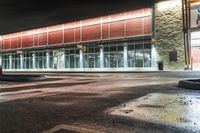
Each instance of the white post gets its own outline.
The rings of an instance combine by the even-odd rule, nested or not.
[[[63,48],[60,52],[61,57],[60,58],[60,68],[65,68],[65,52]]]
[[[23,60],[24,62],[23,58],[23,54],[24,53],[20,54],[20,69],[23,69],[23,63],[24,65]],[[25,69],[25,68],[24,67],[24,69]]]
[[[46,54],[46,61],[47,69],[49,69],[49,58],[50,60],[49,55],[49,51],[47,51]]]
[[[100,68],[104,68],[104,54],[103,45],[100,49]]]
[[[128,66],[128,51],[127,44],[124,44],[124,68],[127,68]]]
[[[32,66],[33,64],[32,68],[35,69],[36,67],[36,62],[35,58],[36,58],[35,52],[33,53],[32,54],[32,62],[33,62]]]
[[[84,64],[83,66],[83,50],[80,49],[80,68],[83,68]]]
[[[159,57],[155,47],[152,43],[151,57],[152,56],[151,58],[152,68],[157,69],[158,68],[157,61],[159,61]]]
[[[9,69],[12,69],[12,55],[9,55],[9,63],[10,61],[9,65]]]

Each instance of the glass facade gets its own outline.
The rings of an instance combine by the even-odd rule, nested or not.
[[[84,57],[83,56],[84,62],[84,67],[87,68],[100,68],[100,48],[99,47],[95,48],[89,48],[86,54],[85,52],[83,55]]]
[[[112,46],[108,46],[104,47],[104,67],[107,68],[120,68],[124,67],[124,49],[123,45],[114,45]]]
[[[10,60],[9,56],[11,55],[4,55],[0,56],[2,57],[2,65],[3,69],[10,69]]]
[[[11,69],[21,69],[21,65],[20,54],[13,54],[12,56],[11,54],[11,58],[12,64]]]
[[[35,52],[35,68],[38,69],[46,69],[47,67],[47,59],[46,52],[44,51],[38,51],[40,52]]]
[[[148,44],[132,44],[128,45],[128,67],[151,67],[151,44],[147,43]]]
[[[41,69],[53,69],[51,70],[62,68],[68,69],[85,68],[89,68],[93,69],[98,68],[110,68],[108,69],[117,68],[126,68],[124,67],[133,68],[148,68],[152,67],[152,47],[150,43],[129,43],[125,44],[116,44],[92,47],[88,47],[86,52],[81,52],[81,50],[77,48],[71,48],[59,49],[48,51],[36,51],[28,52],[20,54],[14,53],[16,54],[7,54],[1,56],[2,60],[2,64],[4,69]]]
[[[65,68],[80,68],[80,50],[78,49],[72,49],[68,50],[65,50]]]
[[[33,57],[32,53],[27,53],[29,52],[23,54],[23,69],[33,69]]]

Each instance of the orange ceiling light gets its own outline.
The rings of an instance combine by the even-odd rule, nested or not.
[[[190,0],[191,4],[192,3],[200,2],[200,0]]]

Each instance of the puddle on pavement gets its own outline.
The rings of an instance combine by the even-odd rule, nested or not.
[[[158,124],[169,125],[188,129],[194,131],[199,131],[200,133],[200,96],[193,95],[188,93],[180,94],[175,93],[177,94],[152,93],[145,96],[121,105],[118,107],[112,108],[107,111],[113,115],[123,116],[139,120]]]

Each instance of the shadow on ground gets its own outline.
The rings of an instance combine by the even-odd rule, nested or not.
[[[187,132],[187,131],[174,127],[142,121],[134,119],[130,119],[123,117],[117,116],[113,116],[104,112],[109,109],[120,105],[131,100],[139,98],[153,92],[162,93],[170,93],[170,87],[175,85],[170,85],[165,89],[161,89],[165,85],[152,85],[150,86],[131,87],[125,88],[121,88],[123,92],[116,94],[110,94],[109,96],[110,91],[104,91],[103,93],[108,95],[104,96],[97,93],[89,93],[91,92],[83,93],[60,93],[62,94],[56,93],[46,94],[46,96],[35,98],[31,98],[0,103],[0,125],[1,133],[13,132],[18,133],[32,133],[41,132],[49,129],[61,124],[73,125],[95,129],[96,130],[114,133],[126,133],[143,132],[147,133],[150,132],[154,133],[159,132],[165,132],[169,133],[172,132],[176,133],[181,132]],[[83,85],[89,84],[92,82],[84,82],[80,83],[76,83],[48,84],[36,85],[25,87],[21,87],[9,89],[4,89],[0,91],[2,92],[16,91],[19,90],[31,89],[35,90],[48,87],[51,88],[68,86]]]

